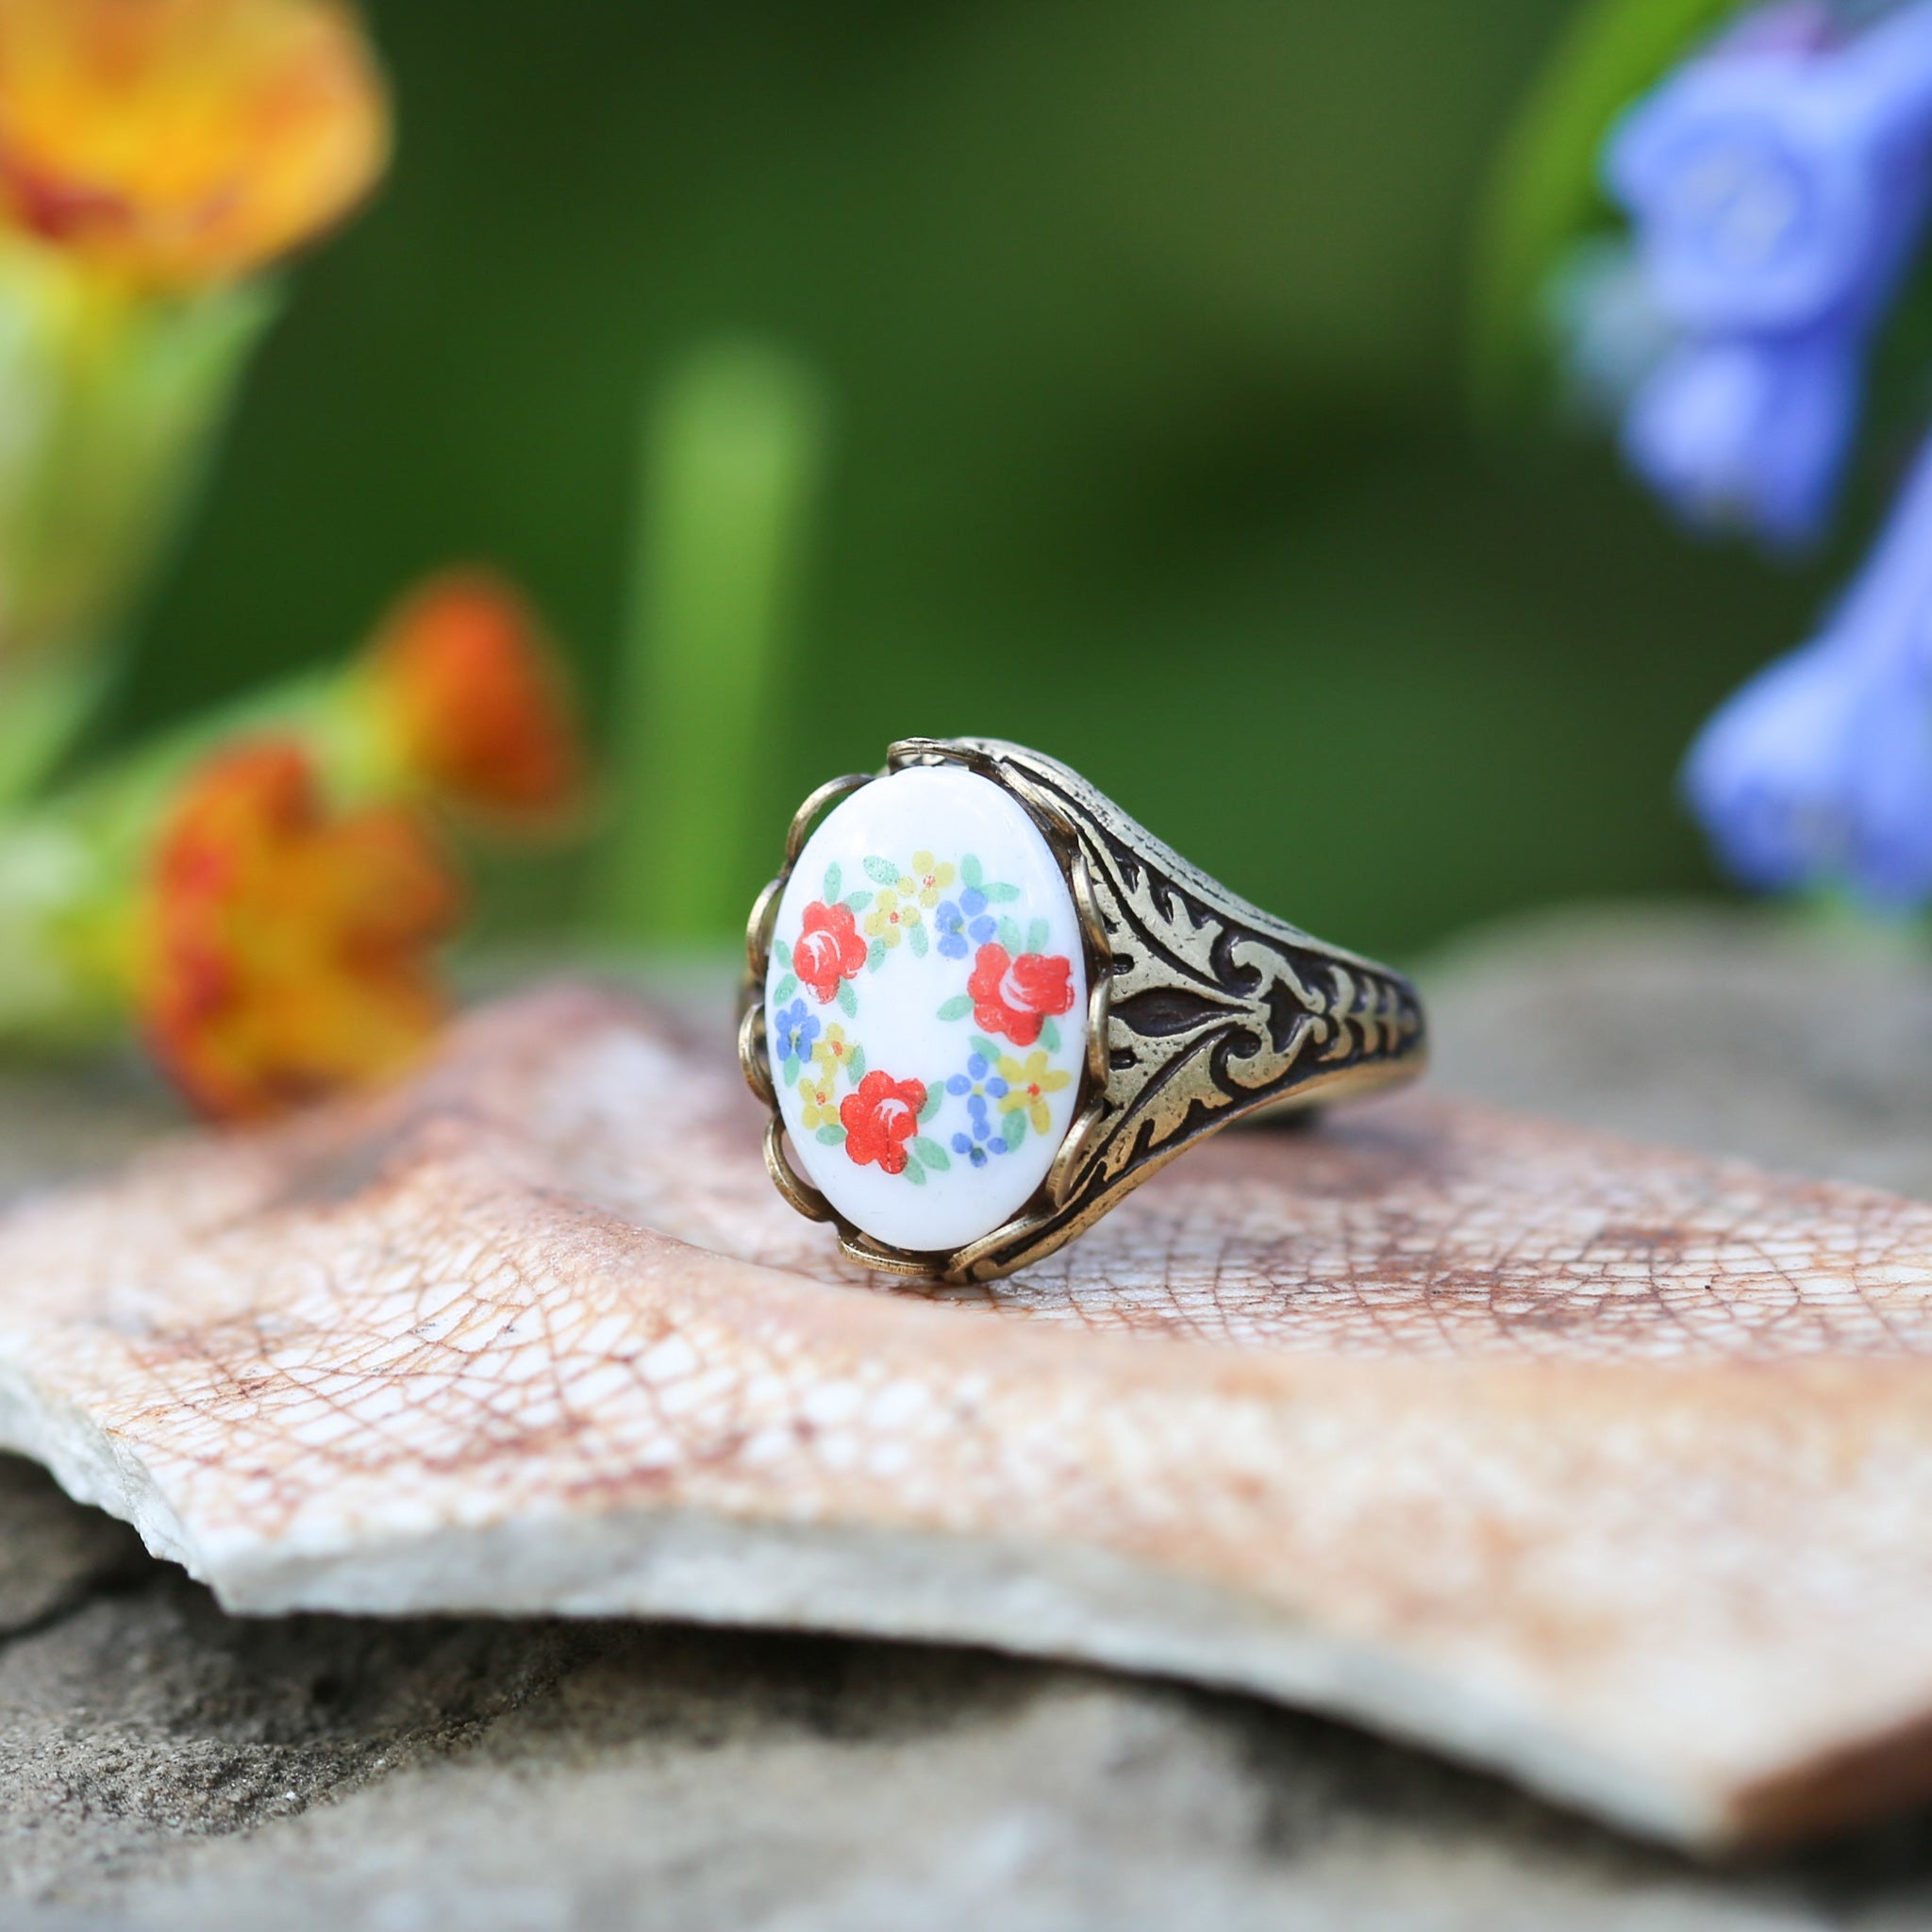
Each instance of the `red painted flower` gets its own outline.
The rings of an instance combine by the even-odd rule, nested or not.
[[[1074,1001],[1070,961],[1066,957],[1027,954],[1013,958],[996,941],[980,945],[968,984],[976,1024],[989,1033],[1001,1034],[1020,1046],[1031,1046],[1038,1038],[1044,1016],[1067,1014]]]
[[[889,1174],[902,1174],[908,1161],[908,1142],[911,1140],[927,1099],[925,1084],[916,1079],[897,1080],[885,1072],[874,1070],[866,1074],[857,1089],[841,1103],[840,1117],[846,1132],[845,1149],[853,1163],[861,1165],[874,1161]]]
[[[853,912],[842,904],[811,903],[804,913],[801,934],[792,950],[793,970],[802,982],[812,990],[821,1004],[827,1004],[836,996],[841,980],[855,976],[866,964],[868,950],[866,940],[857,930]]]

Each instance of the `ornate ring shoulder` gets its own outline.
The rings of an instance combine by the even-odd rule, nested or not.
[[[854,774],[819,788],[799,809],[787,835],[784,868],[754,905],[738,1049],[749,1087],[773,1111],[765,1141],[767,1166],[782,1195],[803,1215],[838,1224],[845,1252],[871,1267],[963,1283],[997,1278],[1045,1256],[1095,1222],[1133,1188],[1205,1136],[1245,1117],[1363,1094],[1416,1076],[1425,1064],[1425,1025],[1417,991],[1397,972],[1327,944],[1245,902],[1172,851],[1072,770],[1046,756],[998,740],[909,740],[892,745],[884,776],[924,766],[962,768],[999,786],[1024,808],[1061,867],[1076,911],[1086,969],[1085,1054],[1071,1124],[1034,1195],[993,1231],[946,1251],[917,1250],[885,1244],[846,1219],[790,1161],[769,1050],[765,992],[779,904],[817,819],[874,778]]]

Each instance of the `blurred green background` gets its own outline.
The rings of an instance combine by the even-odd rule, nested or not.
[[[1403,956],[1462,925],[1538,901],[1713,887],[1671,787],[1676,759],[1704,713],[1754,665],[1802,636],[1826,580],[1682,540],[1590,442],[1486,448],[1469,431],[1461,379],[1470,221],[1497,137],[1570,8],[1559,0],[661,0],[648,7],[385,0],[369,10],[399,98],[398,165],[379,202],[298,271],[297,298],[258,364],[209,499],[156,606],[118,726],[128,730],[344,647],[408,577],[447,557],[490,556],[524,577],[568,641],[594,700],[608,694],[626,599],[639,401],[682,353],[747,331],[797,350],[824,378],[837,425],[766,766],[718,780],[753,789],[770,838],[742,857],[742,899],[771,872],[789,809],[822,776],[876,763],[895,735],[988,731],[1055,751],[1229,884],[1335,940]],[[574,860],[491,876],[496,933],[577,918],[586,866]]]

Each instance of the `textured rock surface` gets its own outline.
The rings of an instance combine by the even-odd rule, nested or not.
[[[1916,1818],[1794,1863],[1702,1874],[1409,1753],[1242,1700],[927,1648],[586,1625],[370,1623],[312,1617],[261,1624],[224,1618],[192,1585],[124,1551],[106,1557],[102,1589],[0,1650],[0,1880],[21,1903],[8,1924],[564,1925],[1302,1925],[1774,1927],[1932,1924],[1932,1850]],[[1614,972],[1564,1023],[1607,1034],[1678,1026],[1685,1058],[1724,1013],[1666,1000],[1661,1021],[1617,1007]],[[1814,1024],[1815,972],[1790,974],[1743,947],[1742,972],[1779,1028]],[[0,1548],[35,1548],[62,1519],[82,1538],[113,1533],[40,1487],[25,1522],[0,1491]],[[1902,1045],[1890,1058],[1891,1111],[1925,1144],[1909,1103],[1932,1084],[1932,1057]],[[1507,953],[1460,979],[1431,982],[1451,1032],[1486,975],[1511,971]],[[1650,1127],[1687,1141],[1693,1109],[1662,1077]],[[1830,1173],[1845,1108],[1821,1100],[1814,1170]],[[1556,1041],[1515,1033],[1525,1087]],[[35,1141],[30,1121],[0,1110],[0,1140]],[[1507,1063],[1484,1053],[1491,1092],[1508,1094]],[[1878,996],[1907,999],[1923,981],[1904,973]],[[1611,939],[1598,932],[1587,949],[1597,973]],[[1659,970],[1653,933],[1641,947],[1647,975]]]
[[[1019,1280],[968,1292],[852,1282],[831,1237],[777,1202],[758,1161],[758,1120],[716,1033],[694,1036],[629,998],[561,986],[478,1010],[423,1075],[387,1095],[256,1137],[187,1141],[102,1188],[20,1210],[0,1229],[0,1432],[244,1610],[630,1613],[945,1640],[1166,1672],[1341,1713],[1457,1752],[1637,1828],[1703,1845],[1789,1836],[1871,1813],[1932,1783],[1932,1548],[1916,1529],[1932,1516],[1932,1211],[1895,1197],[1643,1148],[1524,1118],[1407,1095],[1298,1131],[1227,1134],[1159,1175],[1086,1238]]]

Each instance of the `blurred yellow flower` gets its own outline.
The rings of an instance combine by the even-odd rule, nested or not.
[[[457,923],[459,891],[438,849],[409,813],[387,808],[337,815],[325,804],[310,758],[296,740],[269,739],[220,752],[194,772],[177,794],[157,838],[143,890],[133,967],[135,1007],[145,1037],[161,1067],[198,1108],[218,1119],[256,1118],[399,1071],[424,1048],[447,1013],[430,949]]]
[[[1008,1083],[1008,1091],[998,1103],[1003,1113],[1024,1109],[1034,1132],[1047,1134],[1052,1124],[1045,1096],[1069,1087],[1071,1076],[1066,1071],[1049,1069],[1046,1051],[1036,1048],[1023,1063],[1010,1056],[1002,1056],[996,1064],[999,1076]]]
[[[137,288],[187,291],[253,273],[340,219],[368,192],[386,165],[390,137],[386,94],[370,48],[353,14],[329,0],[0,0],[0,215],[14,227]]]

